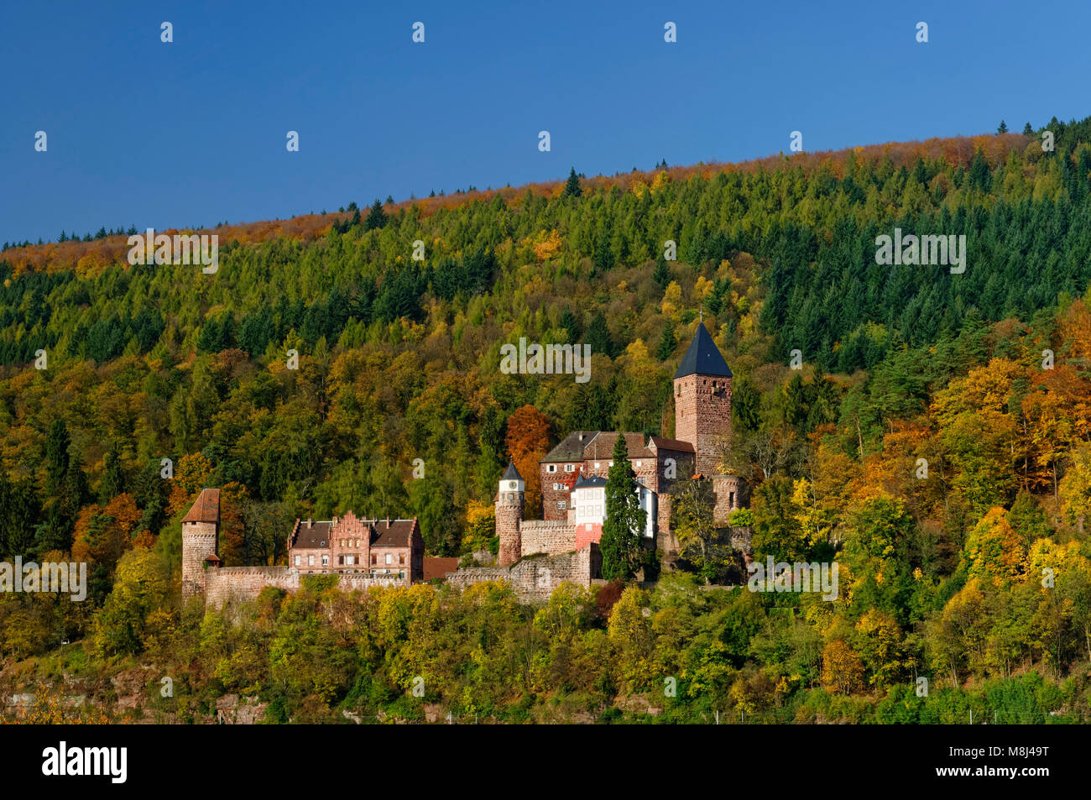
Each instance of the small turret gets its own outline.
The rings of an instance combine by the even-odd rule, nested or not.
[[[500,481],[495,510],[496,530],[499,541],[499,552],[498,561],[500,566],[507,566],[521,559],[521,526],[525,493],[525,482],[513,463],[510,463]]]

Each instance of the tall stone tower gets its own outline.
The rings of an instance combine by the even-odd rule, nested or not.
[[[182,592],[183,598],[205,593],[206,585],[206,562],[217,563],[218,529],[220,521],[220,490],[204,488],[182,521]]]
[[[675,438],[694,445],[696,460],[696,472],[710,478],[719,473],[721,444],[730,440],[732,429],[731,411],[732,373],[701,320],[697,328],[696,333],[674,376]]]
[[[525,484],[520,474],[513,463],[509,464],[500,482],[495,509],[495,526],[499,540],[499,551],[498,562],[500,566],[508,566],[521,559],[521,533],[520,529],[523,515]]]

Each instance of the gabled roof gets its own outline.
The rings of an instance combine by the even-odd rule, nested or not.
[[[419,529],[418,520],[410,519],[371,520],[363,519],[358,521],[367,527],[370,547],[374,548],[395,547],[409,547],[415,534]],[[334,532],[334,521],[297,520],[290,540],[292,549],[329,549],[331,536]]]
[[[696,333],[675,374],[675,379],[695,374],[704,376],[721,377],[732,377],[732,373],[722,355],[702,322],[698,323]]]
[[[182,523],[219,523],[220,519],[219,509],[220,505],[220,489],[204,488],[183,519]]]
[[[692,444],[684,441],[656,436],[651,436],[650,440],[655,446],[656,450],[664,450],[678,452],[695,452],[694,448]]]
[[[417,519],[382,520],[376,520],[372,522],[373,529],[377,535],[371,541],[371,548],[400,547],[410,547],[414,533],[419,529]]]
[[[584,447],[600,432],[596,431],[574,431],[567,436],[540,461],[545,462],[574,462],[584,460]]]
[[[502,480],[509,481],[513,480],[522,481],[524,480],[516,468],[513,462],[510,462],[505,472],[502,477]]]
[[[631,432],[600,432],[587,443],[584,449],[583,460],[608,460],[612,457],[618,436],[624,436],[629,460],[636,459],[654,458],[654,453],[646,446],[644,434]]]

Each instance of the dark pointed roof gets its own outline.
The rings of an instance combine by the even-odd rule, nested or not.
[[[604,478],[597,476],[584,477],[581,472],[574,485],[574,489],[578,489],[586,487],[595,487],[606,486],[607,482]]]
[[[699,322],[695,335],[681,362],[675,375],[675,379],[695,374],[704,376],[727,377],[732,377],[732,373],[703,323]]]
[[[523,481],[522,477],[516,468],[513,462],[509,462],[507,469],[502,477],[502,480],[514,480]]]

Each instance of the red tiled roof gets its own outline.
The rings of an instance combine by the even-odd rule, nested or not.
[[[204,488],[198,498],[182,520],[183,523],[191,522],[220,523],[220,489]]]
[[[656,436],[651,436],[651,440],[655,445],[658,450],[667,450],[681,452],[695,452],[694,448],[692,444],[684,441]]]
[[[447,573],[456,571],[459,563],[459,558],[455,557],[424,557],[424,580],[427,581],[436,578],[443,578]]]

